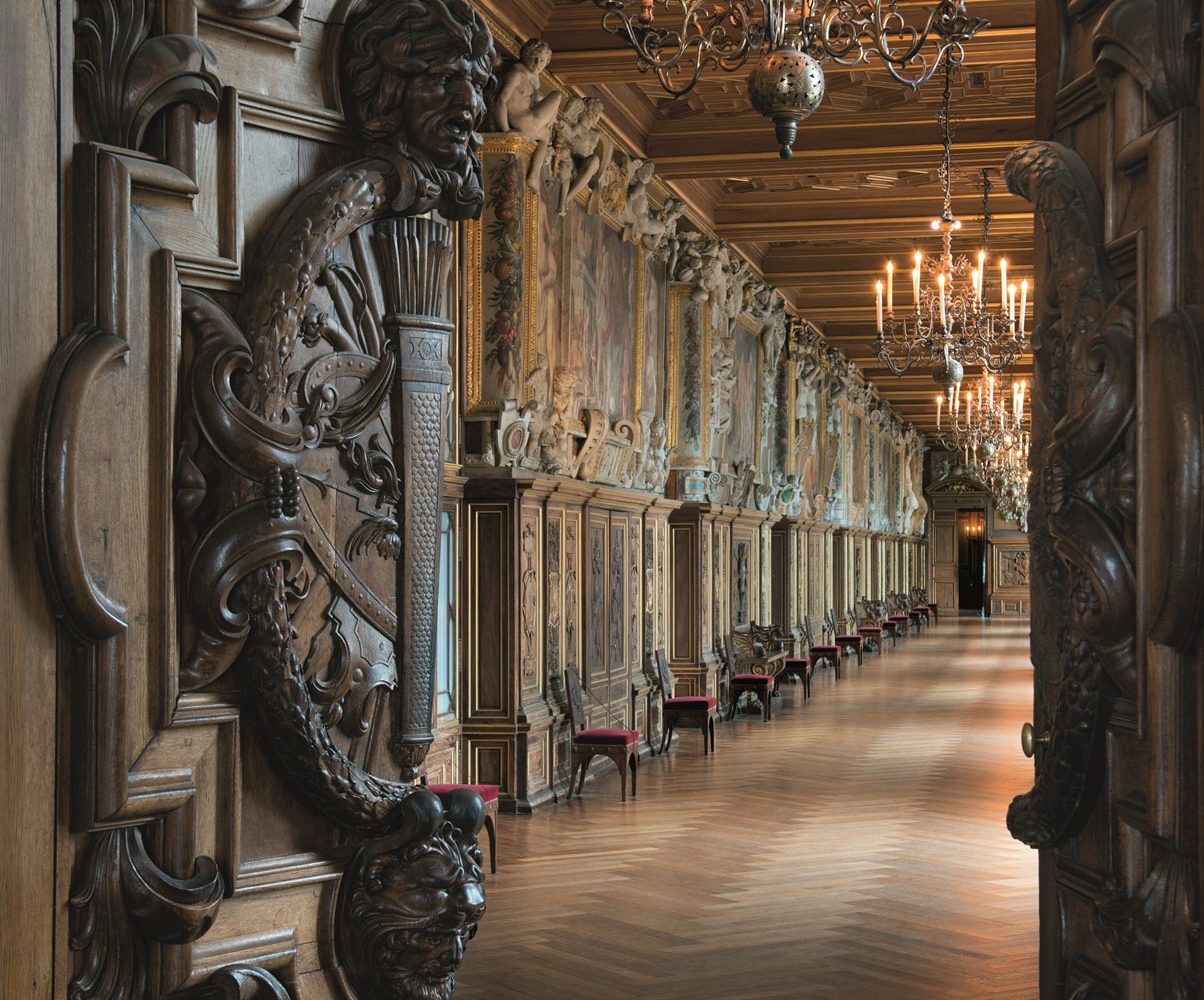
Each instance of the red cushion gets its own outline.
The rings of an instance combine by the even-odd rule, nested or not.
[[[773,683],[774,678],[768,675],[745,673],[734,675],[731,681],[742,683],[757,683],[766,684]]]
[[[905,622],[909,621],[909,615],[892,615],[887,619],[892,622]]]
[[[812,654],[839,653],[839,646],[835,645],[812,645],[809,647]]]
[[[860,642],[862,638],[860,635],[839,635],[837,637],[838,641],[856,642]]]
[[[809,659],[806,657],[789,657],[784,661],[787,669],[791,668],[804,667],[809,666]]]
[[[669,708],[698,709],[713,709],[717,707],[717,700],[709,696],[681,696],[667,699],[665,705]]]
[[[858,629],[859,633],[881,634],[883,630],[881,627],[871,626],[863,626]]]
[[[613,745],[630,745],[638,743],[639,735],[636,731],[622,729],[600,728],[583,730],[574,734],[574,742]]]
[[[914,610],[922,613],[930,610],[930,607],[926,605],[919,605]]]
[[[442,796],[459,789],[468,789],[474,791],[486,802],[499,799],[499,787],[495,785],[482,785],[446,783],[448,784],[434,784],[426,785],[427,789],[438,796]]]

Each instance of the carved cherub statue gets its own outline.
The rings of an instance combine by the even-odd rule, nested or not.
[[[647,215],[637,222],[646,251],[670,258],[670,272],[672,272],[676,250],[676,233],[678,221],[685,212],[686,204],[680,199],[670,196],[655,215]]]
[[[634,241],[643,234],[642,226],[650,220],[651,215],[647,189],[655,171],[655,164],[650,160],[637,160],[627,187],[624,206],[619,220],[623,225],[623,239]]]
[[[606,150],[601,132],[598,128],[603,108],[601,99],[571,97],[561,112],[558,124],[557,147],[557,166],[561,184],[559,215],[567,214],[568,206],[579,193],[587,188],[603,166],[603,154]]]
[[[571,435],[568,426],[576,399],[577,377],[571,369],[561,366],[556,369],[553,381],[551,408],[539,437],[542,469],[553,474],[564,475],[574,475],[576,470],[576,457],[573,451]]]
[[[548,153],[552,130],[563,96],[557,91],[541,97],[539,93],[540,75],[546,68],[552,56],[550,47],[540,39],[529,39],[521,48],[518,61],[510,68],[501,87],[494,110],[495,124],[499,131],[518,134],[535,141],[537,145],[528,169],[527,183],[533,190],[537,190],[542,169]]]

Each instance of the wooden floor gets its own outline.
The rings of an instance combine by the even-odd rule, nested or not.
[[[769,725],[750,715],[718,729],[716,757],[702,758],[697,731],[687,731],[670,755],[641,765],[638,800],[619,804],[616,771],[585,787],[585,797],[526,817],[502,816],[498,828],[501,868],[487,883],[488,911],[462,965],[456,1000],[523,998],[592,1000],[968,1000],[1029,1000],[1037,995],[1036,853],[1010,839],[1003,822],[1007,803],[1031,784],[1032,768],[1019,752],[1019,729],[1031,712],[1032,672],[1027,660],[1027,623],[944,618],[940,625],[843,671],[839,685],[828,670],[816,677],[812,701],[804,706],[800,687],[787,687]]]

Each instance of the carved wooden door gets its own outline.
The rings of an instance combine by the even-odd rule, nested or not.
[[[76,215],[62,233],[76,327],[55,352],[38,402],[33,507],[43,580],[60,624],[65,706],[59,744],[71,795],[59,862],[71,875],[62,994],[78,1000],[450,997],[455,969],[484,908],[477,846],[481,801],[471,792],[442,799],[413,785],[432,739],[434,627],[447,391],[454,331],[448,303],[457,221],[478,211],[482,200],[476,143],[494,51],[486,25],[467,3],[401,0],[304,5],[300,0],[86,0],[73,6],[79,138],[65,169]]]
[[[1036,206],[1043,245],[1035,371],[1031,550],[1036,772],[1034,789],[1012,802],[1007,821],[1014,836],[1041,850],[1041,997],[1183,1000],[1200,996],[1200,684],[1204,437],[1204,332],[1200,320],[1200,0],[1118,0],[1090,3],[1043,0],[1038,23],[1039,113],[1047,140],[1019,149],[1005,165],[1009,186]]]

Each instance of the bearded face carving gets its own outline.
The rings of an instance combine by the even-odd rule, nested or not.
[[[414,792],[421,831],[410,830],[363,845],[342,880],[340,904],[339,947],[344,966],[360,996],[377,1000],[451,1000],[455,972],[486,908],[477,836],[484,820],[480,797],[468,791],[451,793],[445,805],[425,790]]]
[[[369,6],[348,23],[344,37],[341,86],[345,113],[354,129],[379,147],[373,151],[392,161],[402,179],[401,192],[393,208],[417,214],[435,208],[449,219],[475,217],[482,206],[481,168],[477,153],[486,109],[483,93],[491,79],[494,51],[491,35],[479,13],[465,0],[386,0]]]

